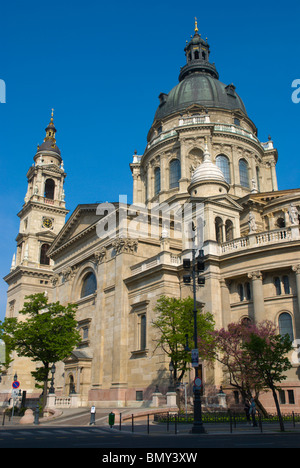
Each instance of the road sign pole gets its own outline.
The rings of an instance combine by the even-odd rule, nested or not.
[[[17,379],[17,375],[15,373],[15,378],[12,384],[12,389],[13,387],[12,394],[13,403],[12,414],[11,421],[13,420],[14,412],[15,402],[16,390],[20,387],[20,383]]]

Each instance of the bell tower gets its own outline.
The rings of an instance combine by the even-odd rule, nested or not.
[[[42,144],[38,145],[33,164],[27,172],[27,190],[23,206],[18,215],[20,219],[20,226],[17,238],[17,250],[13,257],[10,273],[4,278],[8,285],[8,298],[6,316],[10,317],[17,316],[18,311],[22,308],[25,296],[39,292],[46,292],[51,295],[52,262],[46,254],[51,244],[64,225],[67,212],[65,205],[64,180],[66,176],[60,151],[56,143],[56,131],[52,109],[50,121],[46,129],[46,135]]]

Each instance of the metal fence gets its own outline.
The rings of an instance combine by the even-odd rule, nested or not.
[[[135,433],[158,434],[171,433],[176,434],[188,433],[192,430],[193,422],[193,414],[184,414],[172,412],[172,413],[147,414],[142,417],[137,414],[125,415],[120,414],[113,428],[124,431]],[[271,415],[267,418],[262,417],[261,413],[257,413],[254,420],[247,419],[246,414],[230,411],[219,413],[204,413],[202,416],[203,425],[207,433],[239,433],[243,432],[247,433],[268,431],[275,432],[281,431],[277,415]],[[300,414],[294,413],[283,415],[285,430],[295,430],[300,429]]]

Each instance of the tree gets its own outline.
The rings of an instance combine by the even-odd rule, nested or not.
[[[276,334],[276,326],[268,320],[255,325],[250,323],[230,323],[226,331],[224,328],[212,332],[213,340],[199,345],[206,350],[207,360],[217,360],[223,365],[225,372],[228,376],[230,385],[237,389],[241,394],[244,400],[251,401],[252,395],[263,414],[268,415],[259,400],[259,393],[265,389],[265,382],[257,370],[256,364],[251,358],[244,348],[244,344],[252,334],[264,338],[268,338]]]
[[[283,336],[279,334],[266,336],[260,336],[255,333],[251,333],[249,337],[243,344],[243,348],[246,352],[252,364],[255,368],[265,387],[271,390],[273,395],[274,400],[279,420],[281,431],[284,431],[284,425],[277,394],[278,386],[276,386],[287,378],[286,373],[293,366],[287,356],[287,355],[293,348],[292,342],[287,334]]]
[[[77,307],[75,304],[62,305],[58,302],[54,303],[48,303],[48,297],[44,294],[36,294],[24,297],[30,301],[24,303],[23,309],[18,313],[27,317],[24,321],[20,321],[16,318],[6,318],[0,325],[0,339],[2,338],[8,346],[10,351],[15,351],[20,356],[28,357],[34,362],[40,362],[44,365],[36,371],[33,371],[32,374],[38,382],[43,382],[44,391],[43,394],[43,408],[46,404],[48,375],[50,370],[50,364],[58,362],[69,356],[74,348],[80,343],[80,335],[77,329],[77,322],[75,318]]]
[[[205,351],[207,359],[219,361],[224,366],[225,370],[229,377],[229,384],[239,390],[244,399],[250,400],[253,396],[261,410],[266,413],[258,399],[260,391],[265,391],[271,389],[274,399],[280,423],[281,430],[284,430],[276,391],[278,383],[286,379],[285,372],[291,368],[292,366],[286,355],[292,348],[292,343],[287,335],[283,337],[279,335],[276,327],[271,321],[264,321],[257,324],[232,323],[228,325],[228,329],[217,330],[212,333],[213,339],[212,341],[202,344],[202,348],[206,345]]]
[[[178,299],[165,296],[161,296],[158,300],[154,310],[157,314],[157,318],[151,324],[160,332],[160,336],[156,341],[156,349],[160,346],[173,362],[174,370],[174,381],[180,383],[187,369],[188,365],[191,361],[191,352],[186,348],[187,337],[192,338],[194,334],[194,304],[193,299],[189,297],[185,299]],[[204,342],[212,339],[210,333],[214,327],[214,323],[213,316],[209,313],[201,313],[198,310],[197,319],[197,326],[198,334]],[[204,359],[205,357],[199,349],[199,357]]]

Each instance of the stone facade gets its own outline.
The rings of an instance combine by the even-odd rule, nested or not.
[[[218,94],[202,102],[197,98],[183,109],[183,102],[169,103],[176,90],[160,96],[160,105],[147,139],[147,145],[143,156],[134,154],[130,167],[133,177],[133,206],[121,203],[105,207],[92,204],[78,206],[64,225],[66,212],[63,191],[65,174],[57,148],[39,150],[28,174],[28,191],[20,215],[20,232],[17,239],[18,251],[10,272],[5,279],[9,285],[7,316],[17,316],[26,294],[47,291],[51,300],[63,303],[74,302],[78,304],[78,327],[82,336],[82,343],[65,362],[57,364],[55,386],[57,395],[77,394],[81,405],[114,406],[149,405],[157,385],[161,391],[167,389],[169,382],[169,362],[161,350],[155,350],[156,332],[152,326],[156,301],[162,294],[182,298],[192,295],[191,286],[184,283],[183,259],[191,257],[191,247],[203,248],[205,257],[205,287],[197,287],[197,300],[204,304],[204,310],[213,313],[217,329],[245,319],[257,322],[267,319],[276,323],[281,331],[290,333],[292,339],[300,339],[300,242],[299,223],[300,189],[278,190],[276,172],[278,155],[271,139],[266,143],[259,142],[255,125],[248,116],[233,86],[224,87],[227,101],[217,101]],[[207,78],[212,88],[219,81],[215,68],[208,60],[209,47],[195,29],[194,37],[186,48],[187,64],[181,72],[181,83],[194,76]],[[295,363],[282,387],[287,396],[285,405],[288,410],[300,410],[299,366]],[[3,396],[16,370],[28,393],[34,392],[29,372],[31,365],[26,359],[16,359],[4,376],[0,389]],[[208,369],[204,364],[203,377],[207,391],[217,394],[220,386],[231,392],[221,368]],[[51,260],[48,266],[40,263],[42,243],[52,243],[47,253]],[[55,194],[50,200],[43,191],[48,178],[55,180]],[[191,244],[190,224],[203,226]],[[267,408],[272,410],[272,401],[266,400]],[[186,213],[185,223],[181,223],[182,213]],[[193,373],[186,378],[192,383]],[[195,53],[202,48],[202,56]],[[194,216],[199,207],[199,217]]]

